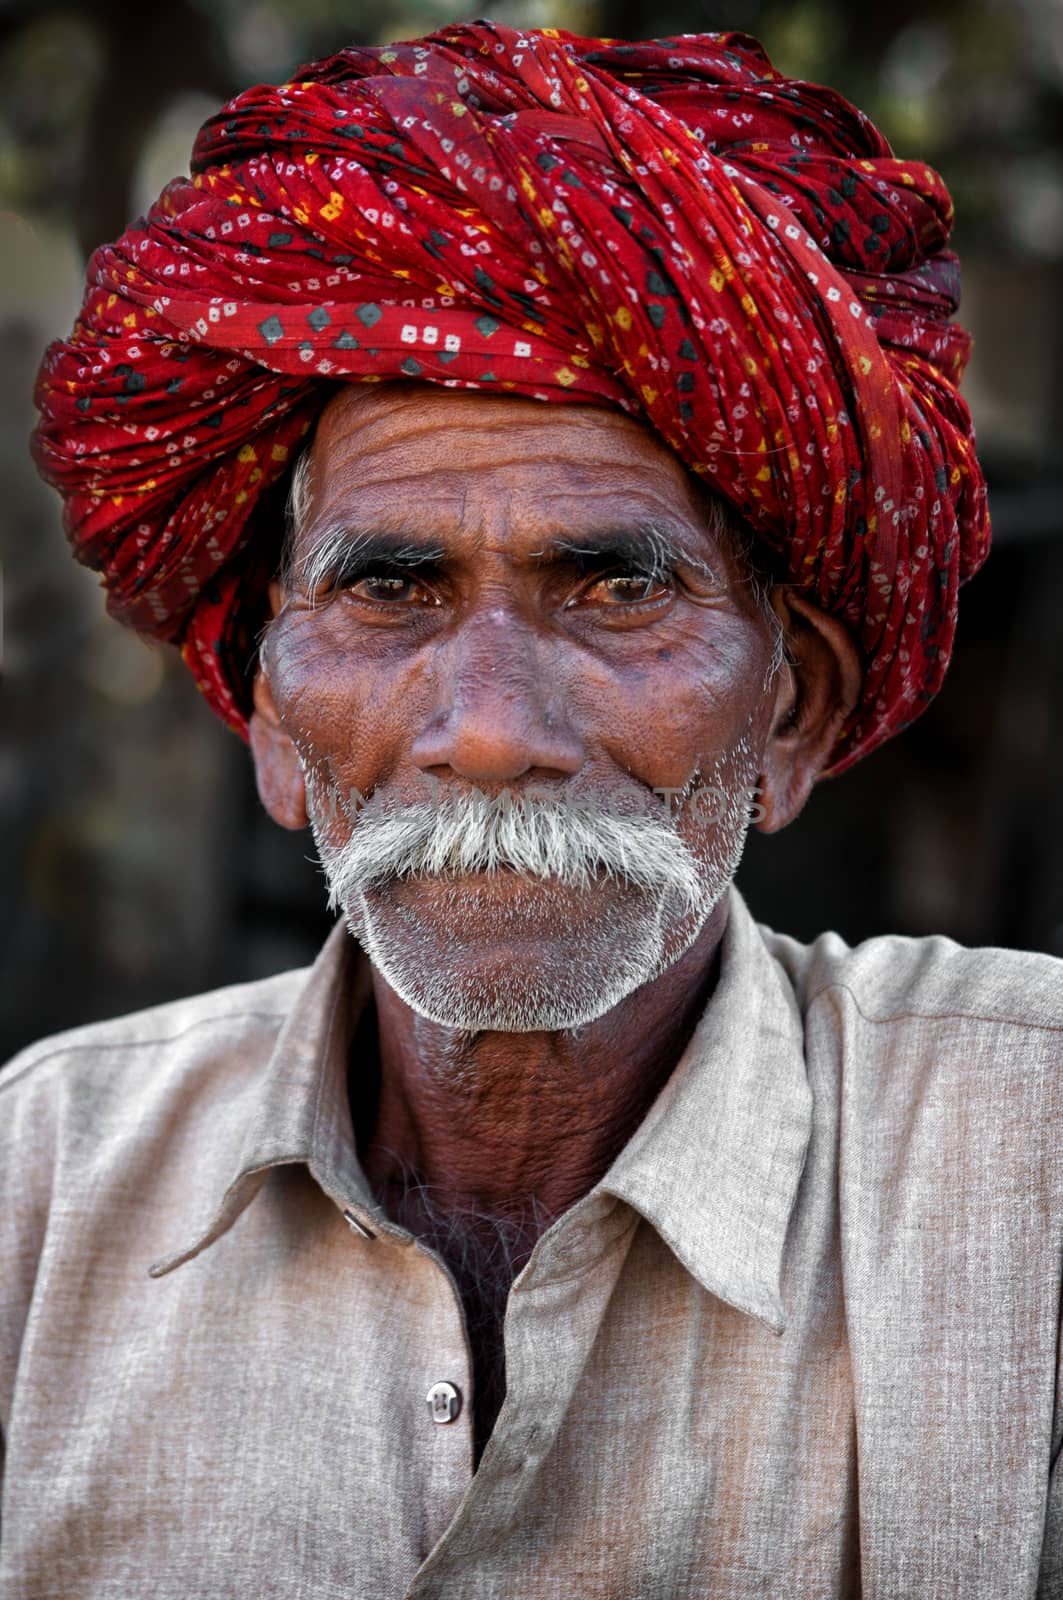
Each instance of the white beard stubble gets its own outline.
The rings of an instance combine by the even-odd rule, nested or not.
[[[373,801],[354,814],[338,790],[304,766],[311,826],[329,892],[329,909],[341,910],[349,929],[394,991],[418,1014],[452,1029],[517,1033],[575,1029],[601,1016],[642,985],[656,978],[689,949],[735,877],[748,831],[750,795],[758,770],[746,735],[706,772],[696,772],[672,817],[662,801],[636,815],[583,808],[543,797],[492,804],[476,791],[385,807]],[[501,946],[534,938],[541,953],[521,961],[511,957],[494,973],[489,959],[477,966],[461,929],[474,912],[481,925],[486,914]],[[410,878],[434,880],[448,915],[428,921],[394,898],[396,885]],[[520,873],[528,889],[492,904],[490,886],[468,884],[466,874],[506,869]],[[696,781],[722,797],[717,820],[708,826],[689,815],[680,832],[685,806]]]

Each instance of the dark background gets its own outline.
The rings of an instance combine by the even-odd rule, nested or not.
[[[259,808],[245,748],[212,719],[173,654],[147,646],[106,619],[97,581],[68,558],[54,497],[37,482],[26,452],[33,375],[45,342],[70,328],[88,250],[116,234],[186,162],[196,126],[217,103],[253,81],[281,80],[295,63],[348,44],[416,35],[463,15],[459,3],[315,0],[79,0],[78,4],[0,2],[0,557],[2,561],[5,741],[0,756],[4,898],[0,1058],[41,1033],[310,960],[328,926],[309,834],[284,835]],[[1063,574],[1063,8],[1056,0],[894,0],[888,5],[747,0],[507,0],[488,9],[496,20],[633,37],[737,27],[757,33],[783,71],[832,83],[872,114],[902,155],[919,155],[942,170],[957,203],[967,322],[978,342],[966,385],[990,482],[996,548],[987,568],[963,593],[956,657],[944,693],[917,726],[842,779],[820,786],[798,824],[773,839],[753,834],[739,880],[758,917],[803,938],[833,926],[853,942],[877,931],[944,932],[960,940],[1063,951],[1063,839],[1061,833],[1063,682],[1059,644]]]

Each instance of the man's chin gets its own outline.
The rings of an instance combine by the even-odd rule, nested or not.
[[[696,936],[697,927],[680,932],[661,904],[642,893],[602,879],[582,890],[551,880],[526,880],[514,875],[478,874],[450,880],[406,880],[363,892],[347,912],[348,925],[379,972],[407,1005],[433,1022],[464,1031],[533,1032],[572,1029],[594,1021],[671,964]]]
[[[493,982],[491,973],[476,974],[464,983],[454,981],[452,974],[382,960],[378,952],[369,956],[398,997],[420,1016],[443,1027],[460,1032],[522,1034],[572,1030],[597,1020],[639,985],[626,982],[618,993],[591,983],[585,989],[570,981],[560,988],[512,981],[512,973],[506,983]]]

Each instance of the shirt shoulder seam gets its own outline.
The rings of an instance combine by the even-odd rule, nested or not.
[[[218,1013],[196,1019],[175,1032],[159,1036],[99,1041],[90,1039],[57,1045],[40,1055],[32,1055],[11,1072],[0,1074],[0,1093],[19,1081],[32,1070],[43,1066],[60,1056],[83,1053],[148,1047],[176,1042],[197,1029],[220,1020],[252,1020],[284,1023],[287,1012],[269,1013],[254,1011],[238,1012]]]
[[[831,991],[841,991],[849,996],[862,1019],[871,1024],[881,1024],[904,1020],[964,1020],[1016,1027],[1063,1034],[1063,1024],[1059,1024],[1003,1015],[992,1015],[960,1010],[954,1011],[929,1011],[912,1010],[896,1011],[880,1016],[870,1015],[864,1008],[854,990],[846,984],[833,979],[814,992],[806,1001],[806,1010],[810,1010],[817,1000]]]

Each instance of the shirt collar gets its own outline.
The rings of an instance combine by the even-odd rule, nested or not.
[[[803,1024],[793,991],[739,893],[732,889],[717,984],[682,1057],[648,1114],[599,1186],[630,1204],[649,1220],[691,1273],[710,1292],[782,1334],[787,1320],[779,1288],[784,1247],[811,1131],[812,1096],[805,1069]]]
[[[150,1275],[158,1278],[196,1256],[229,1229],[258,1192],[273,1166],[304,1163],[322,1188],[342,1209],[353,1204],[375,1214],[379,1213],[358,1162],[347,1088],[348,1046],[359,1016],[371,994],[371,970],[342,921],[331,930],[279,1031],[268,1060],[264,1062],[242,1120],[231,1118],[233,1145],[223,1160],[228,1186],[218,1201],[216,1188],[207,1198],[214,1209],[205,1215],[188,1244],[152,1265]]]
[[[786,1235],[811,1129],[811,1093],[805,1072],[802,1022],[793,993],[738,892],[732,889],[716,987],[679,1063],[639,1128],[597,1187],[643,1214],[703,1287],[780,1334],[786,1325],[779,1283]],[[200,1253],[232,1226],[275,1166],[302,1162],[340,1209],[355,1205],[392,1231],[373,1199],[357,1158],[347,1090],[348,1041],[371,992],[370,965],[341,922],[332,930],[278,1034],[228,1156],[228,1188],[186,1246],[152,1265],[151,1276],[162,1276]]]

